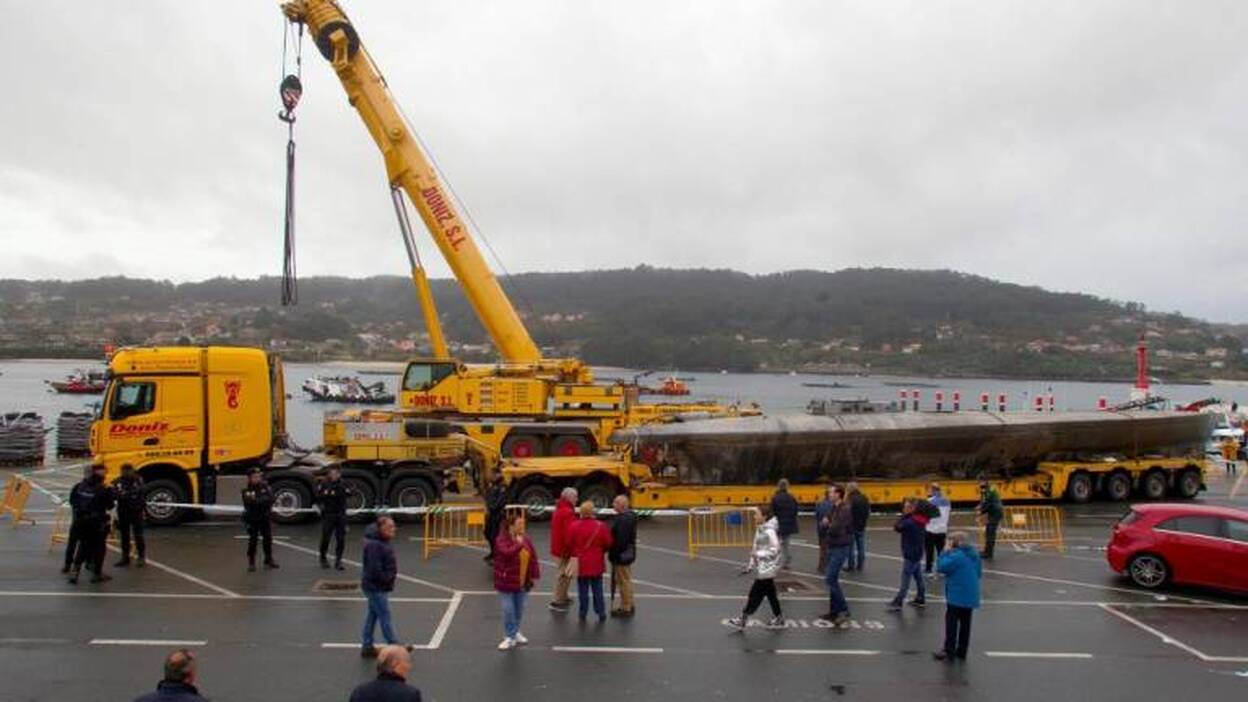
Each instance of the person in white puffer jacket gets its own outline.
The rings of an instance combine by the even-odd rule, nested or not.
[[[928,488],[928,501],[939,510],[939,515],[930,518],[925,528],[925,572],[929,577],[933,575],[933,568],[939,555],[944,552],[951,511],[951,501],[943,495],[940,485],[936,483],[931,483]]]
[[[774,579],[782,567],[780,539],[778,533],[778,521],[773,515],[770,504],[755,509],[758,526],[755,533],[749,561],[742,571],[743,574],[753,572],[755,576],[755,580],[750,589],[742,615],[728,620],[727,625],[742,630],[747,626],[749,618],[760,606],[764,597],[768,600],[773,616],[767,623],[768,628],[783,628],[785,625]]]

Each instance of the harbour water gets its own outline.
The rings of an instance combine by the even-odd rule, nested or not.
[[[953,391],[961,392],[962,409],[977,409],[981,391],[989,393],[994,408],[999,394],[1006,394],[1010,411],[1031,410],[1035,396],[1053,394],[1057,411],[1094,409],[1102,396],[1111,404],[1128,400],[1130,384],[1063,381],[980,379],[943,379],[890,376],[855,376],[694,373],[680,372],[679,376],[687,380],[692,394],[684,398],[654,398],[676,400],[711,400],[730,403],[757,403],[770,413],[802,412],[810,400],[861,397],[876,401],[896,400],[902,390],[920,390],[922,409],[934,409],[934,394],[939,390],[945,393],[945,409],[951,409]],[[0,360],[0,412],[33,411],[43,415],[45,426],[55,426],[56,417],[63,411],[88,412],[101,396],[61,395],[52,392],[45,380],[59,380],[80,368],[100,367],[83,360]],[[320,443],[322,416],[327,411],[347,406],[311,402],[300,388],[305,379],[314,375],[351,375],[370,364],[286,364],[285,370],[288,428],[297,444],[312,448]],[[1216,381],[1209,385],[1154,385],[1153,392],[1180,403],[1215,396],[1227,402],[1248,400],[1248,384]],[[388,391],[397,391],[400,364],[393,364],[394,375],[364,375],[365,382],[384,381]],[[631,380],[635,372],[621,369],[601,369],[595,372],[600,379],[614,378]],[[805,383],[830,385],[836,383],[845,387],[807,387]],[[55,436],[49,436],[49,447],[54,446]],[[657,385],[654,375],[647,379]]]

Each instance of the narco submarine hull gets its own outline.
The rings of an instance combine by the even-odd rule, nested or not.
[[[786,415],[718,419],[637,426],[615,431],[611,443],[633,446],[633,458],[650,464],[658,477],[687,485],[767,484],[783,478],[799,483],[860,478],[886,479],[1008,477],[1029,474],[1041,461],[1090,460],[1099,457],[1183,456],[1201,454],[1212,429],[1213,417],[1200,413],[1148,411],[1048,413],[920,412],[828,416]]]

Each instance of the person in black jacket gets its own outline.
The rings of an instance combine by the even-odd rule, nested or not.
[[[133,536],[138,567],[145,566],[145,553],[144,522],[145,512],[144,483],[142,477],[137,474],[132,465],[126,464],[121,467],[121,474],[113,486],[117,502],[117,522],[120,533],[122,556],[114,565],[118,567],[127,567],[130,562],[131,537]]]
[[[75,485],[71,492],[71,505],[74,515],[74,523],[81,525],[80,543],[68,581],[72,584],[76,584],[84,562],[92,574],[91,583],[104,582],[112,578],[102,573],[102,569],[107,537],[111,524],[109,512],[115,504],[114,494],[105,483],[105,467],[101,465],[92,466],[91,476]]]
[[[69,531],[67,535],[63,567],[61,571],[64,575],[70,573],[83,539],[85,525],[79,518],[77,510],[71,509],[71,522]],[[80,485],[88,484],[92,473],[92,468],[88,465],[84,470],[83,480],[73,486],[67,501],[71,507],[76,501],[76,494]]]
[[[242,498],[244,510],[243,517],[248,536],[248,572],[256,571],[255,560],[258,537],[263,537],[264,565],[269,568],[279,568],[278,564],[273,560],[272,549],[271,512],[274,501],[274,496],[268,484],[263,478],[260,468],[254,468],[249,472],[247,484],[242,491]]]
[[[403,646],[385,646],[380,649],[377,656],[377,667],[378,675],[375,680],[357,686],[349,698],[349,702],[421,702],[422,697],[419,689],[407,684],[406,680],[411,668],[410,654]]]
[[[850,547],[850,554],[845,571],[862,571],[865,563],[866,547],[866,531],[871,511],[871,506],[869,498],[861,492],[856,482],[851,482],[847,485],[848,491],[848,498],[852,515],[852,541]]]
[[[397,562],[392,542],[396,533],[396,524],[390,516],[382,516],[365,530],[361,582],[361,588],[367,598],[367,612],[363,626],[361,654],[366,657],[376,656],[378,652],[374,645],[374,629],[379,622],[383,636],[388,644],[399,644],[393,630],[389,605],[389,593],[393,591],[397,576]]]
[[[791,564],[790,541],[791,537],[799,532],[798,517],[798,504],[796,500],[789,492],[789,483],[787,479],[781,479],[777,485],[777,489],[771,501],[771,510],[778,523],[778,534],[781,545],[781,570],[788,570]]]
[[[156,691],[137,698],[134,702],[209,702],[199,692],[195,685],[197,678],[197,669],[193,653],[187,649],[180,649],[169,654],[164,662],[164,676],[157,686]]]
[[[899,611],[909,590],[910,580],[914,580],[917,587],[916,597],[909,604],[919,607],[925,606],[925,584],[921,567],[925,543],[925,526],[914,518],[918,500],[913,497],[906,497],[903,503],[901,515],[894,526],[894,530],[900,534],[900,542],[903,561],[899,590],[888,607],[889,611]]]
[[[315,502],[320,505],[321,519],[320,562],[321,568],[330,568],[327,556],[331,535],[335,538],[335,560],[334,567],[338,570],[345,570],[342,561],[345,546],[346,524],[346,503],[348,498],[356,492],[341,479],[340,469],[336,466],[330,466],[326,479],[316,486]]]
[[[628,496],[619,495],[614,499],[613,506],[616,513],[611,525],[612,543],[608,553],[609,560],[612,565],[612,605],[611,616],[628,618],[635,615],[634,593],[631,569],[636,557],[636,545],[637,515],[631,510]],[[618,587],[620,593],[621,603],[619,608],[614,608],[614,594]]]
[[[826,540],[828,545],[827,566],[825,578],[829,593],[829,612],[819,618],[831,622],[837,627],[844,628],[850,626],[850,616],[848,604],[844,596],[839,579],[842,569],[848,558],[853,535],[853,523],[851,507],[844,486],[833,484],[830,495],[831,507],[822,523],[826,531]]]
[[[499,470],[494,475],[484,496],[487,513],[484,528],[484,533],[489,551],[484,558],[486,562],[492,562],[494,555],[494,547],[505,513],[507,496],[503,474]]]

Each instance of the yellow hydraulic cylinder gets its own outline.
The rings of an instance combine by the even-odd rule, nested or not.
[[[438,317],[436,307],[424,268],[418,265],[412,268],[412,278],[416,288],[418,300],[421,308],[435,359],[442,360],[450,360],[450,355]]]
[[[361,44],[357,33],[339,6],[330,0],[295,0],[282,5],[283,12],[292,21],[305,23],[320,52],[330,61],[349,98],[383,155],[390,183],[403,188],[416,207],[429,232],[463,289],[468,300],[504,359],[512,363],[539,363],[541,355],[515,309],[490,270],[454,205],[451,195],[439,180],[437,173],[391,95],[379,70]]]

